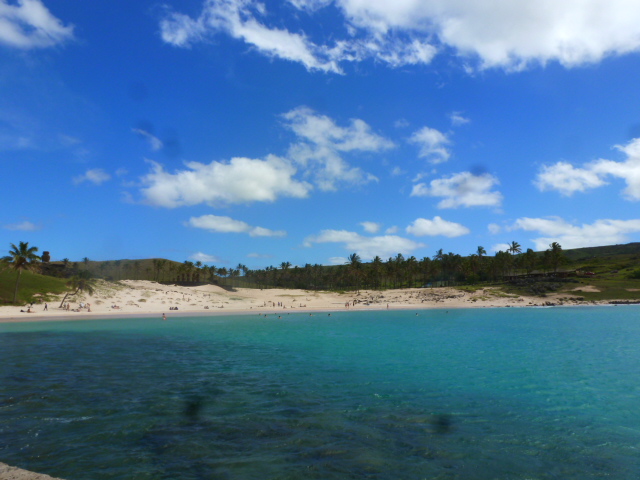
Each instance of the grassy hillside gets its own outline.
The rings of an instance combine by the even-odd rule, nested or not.
[[[51,301],[51,295],[61,294],[67,291],[66,283],[66,279],[52,277],[26,271],[21,274],[18,296],[18,304],[23,305],[27,303],[45,301]],[[0,304],[10,304],[13,298],[15,284],[17,273],[12,270],[8,269],[0,272]]]

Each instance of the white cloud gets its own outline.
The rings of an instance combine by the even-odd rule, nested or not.
[[[193,162],[186,163],[186,169],[169,174],[157,162],[150,162],[153,170],[141,179],[144,186],[141,191],[147,204],[171,208],[194,205],[205,203],[209,205],[275,201],[279,196],[305,198],[312,187],[308,183],[296,181],[293,176],[297,171],[288,161],[270,154],[265,160],[236,157],[225,163],[215,161],[208,164]]]
[[[567,67],[596,62],[607,56],[623,54],[640,49],[640,10],[634,0],[576,0],[561,2],[554,0],[541,0],[534,2],[499,0],[488,2],[464,0],[409,0],[398,2],[350,0],[339,0],[339,4],[350,23],[360,28],[383,35],[404,30],[417,37],[435,35],[442,44],[453,48],[460,55],[472,59],[477,58],[481,68],[502,67],[511,70],[521,69],[531,64],[557,61]]]
[[[409,140],[410,142],[420,146],[419,156],[422,158],[427,158],[430,162],[435,164],[445,162],[450,158],[450,152],[446,147],[450,142],[445,134],[435,129],[426,126],[421,129],[413,133]]]
[[[555,190],[566,196],[570,196],[577,191],[584,192],[585,190],[594,188],[607,184],[594,171],[587,169],[576,168],[569,164],[564,162],[559,162],[550,166],[543,166],[541,170],[538,174],[534,183],[540,191]]]
[[[623,192],[624,196],[630,200],[640,200],[640,138],[635,138],[625,145],[616,145],[614,148],[623,153],[626,158],[622,161],[617,161],[601,159],[588,163],[582,168],[577,168],[566,162],[559,162],[550,166],[543,166],[533,183],[542,191],[549,190],[555,190],[564,195],[569,196],[576,192],[580,192],[606,185],[605,179],[609,177],[619,178],[625,181],[627,185]]]
[[[177,47],[188,47],[193,43],[204,41],[208,36],[223,33],[254,47],[258,51],[267,56],[300,63],[308,70],[338,73],[343,73],[340,62],[356,62],[371,59],[388,64],[393,67],[411,64],[428,64],[438,51],[427,39],[394,37],[369,34],[335,40],[332,45],[315,44],[305,33],[293,33],[289,30],[265,24],[272,16],[268,14],[264,5],[256,0],[206,0],[203,5],[203,9],[199,17],[195,19],[180,13],[169,12],[160,24],[162,40]],[[290,4],[311,13],[325,2],[294,1]]]
[[[509,250],[511,246],[509,244],[505,243],[500,243],[492,246],[489,251],[495,253],[499,252],[500,251],[507,252],[507,250]]]
[[[246,255],[248,256],[246,257],[251,258],[266,259],[273,258],[273,255],[268,254],[250,253]]]
[[[191,227],[203,229],[219,233],[246,233],[253,237],[281,237],[286,236],[286,231],[275,231],[262,227],[252,226],[242,221],[236,220],[226,216],[206,215],[198,217],[191,217],[186,224]]]
[[[450,119],[452,123],[453,126],[460,126],[466,124],[470,122],[470,119],[463,116],[461,112],[452,112],[450,115]]]
[[[406,228],[406,232],[416,236],[437,236],[442,235],[450,238],[457,237],[470,233],[470,230],[466,227],[458,223],[447,221],[436,215],[432,220],[421,218],[416,219],[413,223]]]
[[[325,49],[314,44],[304,34],[292,33],[285,29],[270,28],[257,19],[264,16],[264,7],[260,3],[249,0],[206,0],[199,18],[194,19],[179,13],[170,13],[160,24],[162,39],[166,42],[179,47],[186,47],[216,33],[225,33],[252,46],[265,55],[301,63],[309,70],[316,70],[339,73],[341,70]]]
[[[150,147],[153,151],[157,151],[162,149],[164,145],[161,140],[150,133],[142,129],[132,129],[133,133],[144,139],[148,142]]]
[[[495,223],[490,223],[488,226],[488,231],[492,234],[498,234],[502,231],[502,227],[499,225]]]
[[[214,263],[220,262],[220,258],[213,255],[206,254],[201,252],[197,252],[197,253],[192,254],[189,258],[194,261],[199,261],[205,264],[208,263]]]
[[[424,246],[424,244],[412,241],[412,240],[393,235],[389,235],[370,237],[366,237],[354,232],[342,230],[323,230],[319,235],[311,236],[305,239],[305,246],[311,246],[315,243],[341,243],[346,250],[359,254],[362,259],[371,259],[377,255],[383,258],[399,253],[408,254],[415,250]]]
[[[640,232],[640,219],[632,220],[622,220],[602,219],[590,224],[577,225],[570,223],[559,217],[537,218],[522,217],[514,222],[514,228],[529,231],[537,232],[543,236],[533,239],[537,251],[546,250],[552,242],[557,242],[565,249],[595,246],[611,245],[629,242],[628,234]]]
[[[321,115],[306,107],[299,107],[282,115],[285,127],[291,130],[297,137],[297,141],[289,147],[288,156],[305,170],[306,175],[313,178],[315,182],[321,190],[335,190],[338,184],[362,184],[377,180],[377,178],[357,167],[352,167],[343,159],[343,155],[348,154],[354,155],[361,152],[377,152],[389,149],[394,147],[393,142],[372,132],[370,126],[360,119],[352,119],[347,127],[340,127],[329,117]]]
[[[24,221],[17,223],[4,225],[4,229],[15,231],[36,231],[41,229],[41,226],[35,224],[29,221],[25,220]]]
[[[397,226],[394,226],[390,227],[385,230],[385,234],[394,234],[398,232],[399,228]]]
[[[82,175],[73,178],[73,184],[79,184],[85,182],[90,182],[99,185],[111,179],[111,175],[110,175],[101,169],[90,169]]]
[[[450,208],[484,206],[500,206],[503,198],[502,193],[490,190],[499,183],[497,178],[489,174],[475,175],[469,172],[460,172],[449,177],[432,180],[429,184],[421,183],[414,185],[411,196],[421,196],[444,197],[438,204],[438,208]]]
[[[293,15],[286,19],[296,33],[282,27],[283,17],[276,18],[259,0],[204,0],[202,13],[195,19],[179,13],[169,13],[161,23],[162,38],[167,43],[184,47],[206,39],[211,35],[223,33],[246,43],[265,55],[301,63],[309,70],[342,73],[340,63],[371,59],[395,67],[412,64],[428,64],[439,51],[452,52],[468,70],[497,67],[512,71],[556,61],[567,67],[599,62],[605,57],[625,54],[640,50],[640,11],[635,0],[541,0],[534,2],[503,0],[487,2],[467,0],[406,0],[395,2],[383,0],[289,0],[290,5],[309,14],[302,20],[321,21],[319,9],[331,5],[343,19],[343,24],[329,35],[333,42],[329,45],[313,41],[304,31],[299,18]],[[321,25],[326,31],[333,25]],[[348,32],[340,36],[340,30]]]
[[[64,26],[60,20],[53,16],[40,0],[18,0],[13,4],[8,3],[8,0],[0,0],[0,43],[21,49],[43,48],[55,46],[69,40],[73,39],[73,26]]]
[[[382,226],[378,223],[367,221],[359,223],[364,228],[365,232],[374,234],[378,232]]]
[[[348,258],[344,257],[330,257],[329,260],[329,264],[332,265],[344,265],[348,263]]]

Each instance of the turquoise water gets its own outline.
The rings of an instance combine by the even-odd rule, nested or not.
[[[130,479],[492,479],[638,479],[640,468],[640,307],[493,309],[405,312],[359,312],[307,315],[171,318],[167,323],[155,318],[0,325],[0,461],[71,480]]]

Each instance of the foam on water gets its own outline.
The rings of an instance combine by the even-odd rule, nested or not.
[[[0,325],[0,461],[71,480],[90,479],[331,479],[354,478],[391,479],[408,478],[463,479],[580,479],[597,478],[636,479],[640,470],[640,382],[640,308],[620,308],[490,309],[406,312],[365,312],[257,317],[205,317],[67,322]]]

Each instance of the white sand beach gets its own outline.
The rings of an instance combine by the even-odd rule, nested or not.
[[[286,289],[247,289],[241,288],[231,291],[213,285],[191,286],[163,285],[155,282],[138,280],[127,280],[116,283],[100,281],[93,295],[81,294],[68,296],[69,310],[59,308],[62,295],[57,301],[48,303],[46,312],[44,303],[33,304],[32,313],[27,313],[28,306],[0,306],[0,322],[39,321],[50,319],[74,319],[101,318],[113,316],[137,316],[198,314],[272,313],[284,311],[307,311],[358,310],[450,308],[512,307],[531,306],[585,304],[579,300],[579,291],[574,295],[550,295],[544,298],[504,294],[496,288],[488,287],[472,292],[466,292],[447,287],[377,291],[371,290],[343,293]]]

